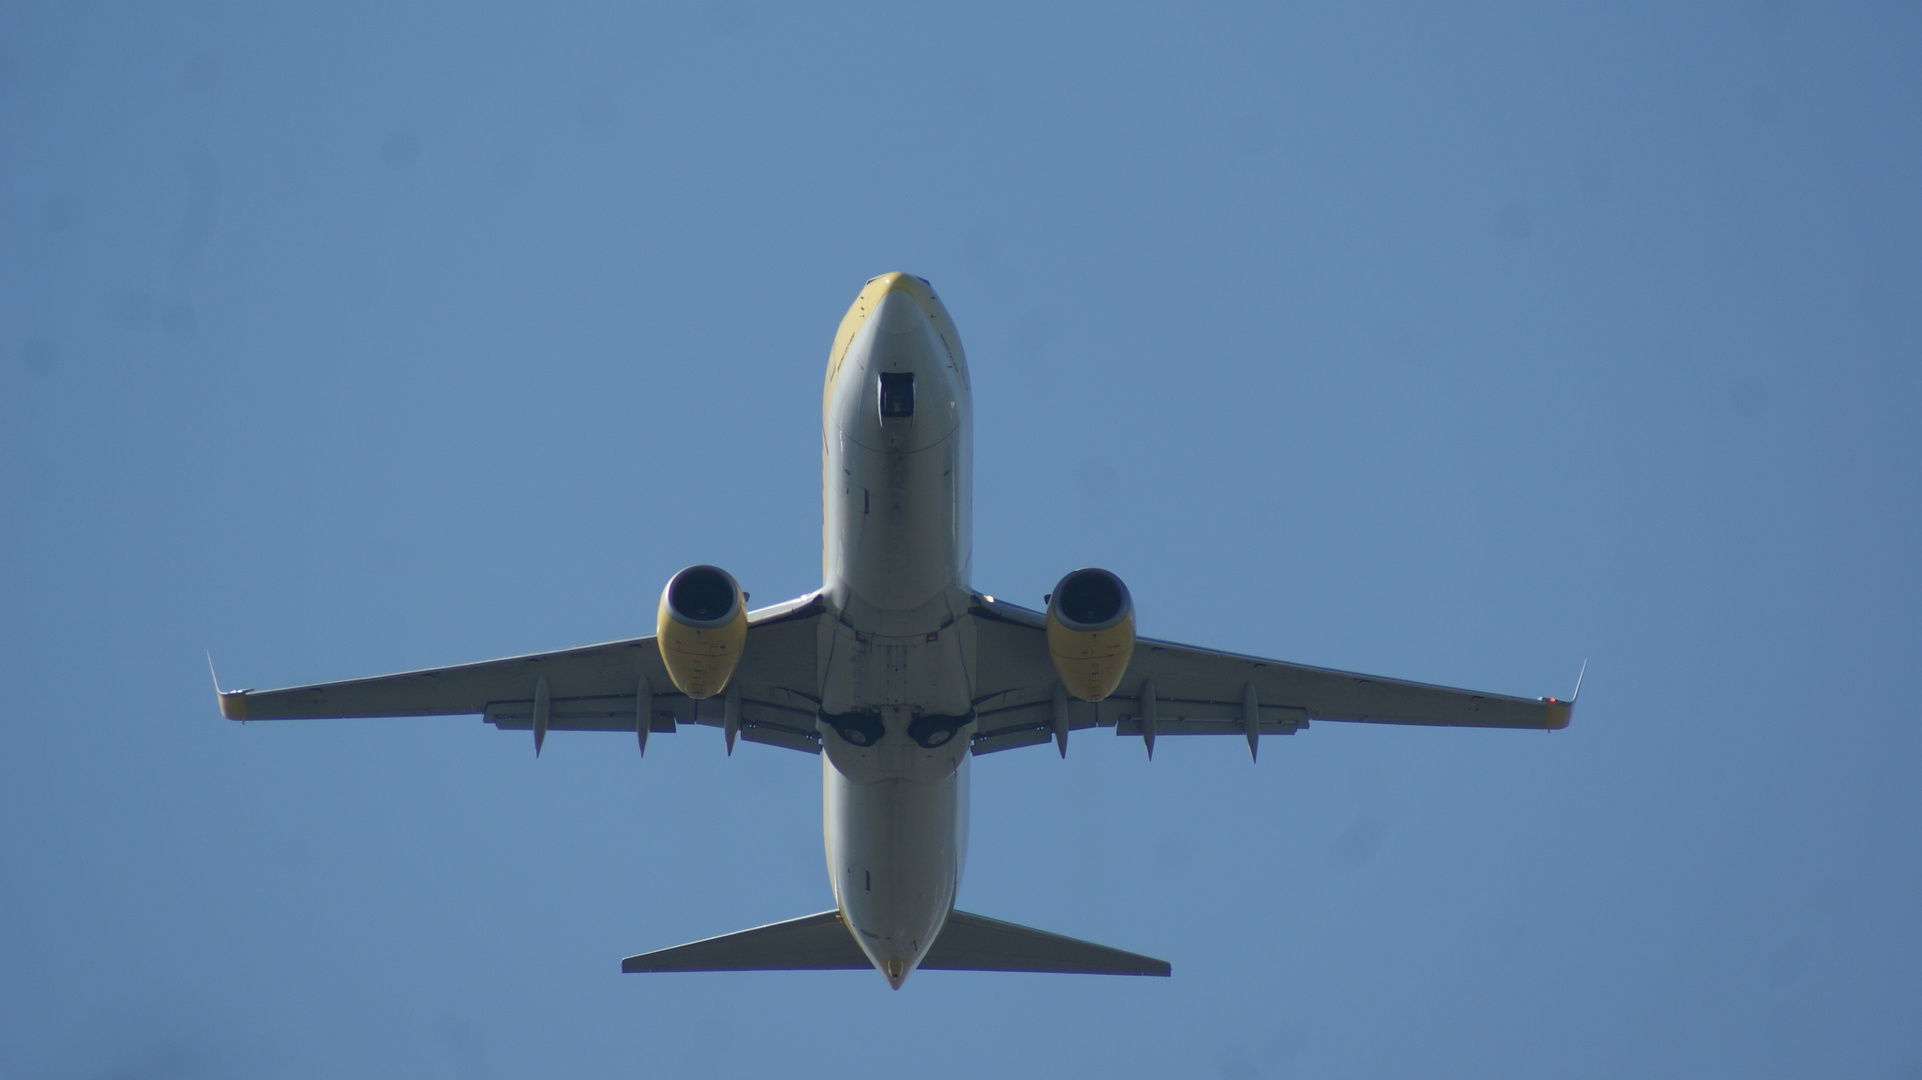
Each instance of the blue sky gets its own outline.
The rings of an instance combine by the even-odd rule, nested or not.
[[[1922,737],[1913,690],[1921,651],[1922,11],[1914,3],[1416,7],[775,5],[724,2],[559,11],[407,5],[6,5],[0,17],[0,672],[13,700],[0,773],[0,1073],[55,1077],[984,1075],[1922,1077]],[[217,718],[203,651],[229,684],[269,688],[643,634],[666,577],[689,562],[718,562],[767,603],[819,584],[818,387],[835,323],[866,277],[896,268],[930,277],[960,324],[976,382],[976,586],[1032,604],[1070,567],[1105,565],[1129,582],[1145,634],[1330,666],[1518,694],[1565,694],[1590,661],[1575,726],[1557,735],[1319,725],[1248,760],[1238,740],[1076,740],[978,760],[965,908],[1171,959],[1171,981],[923,972],[895,994],[873,973],[620,977],[620,955],[827,908],[816,759],[694,731],[652,742],[558,732],[538,762],[526,740],[466,719],[232,725]]]

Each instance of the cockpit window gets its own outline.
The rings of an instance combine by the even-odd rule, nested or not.
[[[880,376],[880,415],[884,418],[912,417],[914,410],[914,376],[912,372],[898,373],[882,372]]]

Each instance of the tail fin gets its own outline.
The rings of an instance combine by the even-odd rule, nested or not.
[[[918,967],[923,970],[955,970],[1169,976],[1172,967],[1165,961],[972,914],[954,910]],[[859,970],[873,967],[846,927],[838,911],[829,911],[624,958],[623,973],[770,970]]]

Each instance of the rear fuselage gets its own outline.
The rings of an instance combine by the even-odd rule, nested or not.
[[[890,273],[869,282],[843,321],[830,357],[823,412],[823,573],[830,618],[823,619],[822,727],[825,847],[837,905],[864,951],[896,988],[923,958],[950,912],[965,860],[970,736],[973,732],[969,578],[971,559],[971,425],[967,365],[951,319],[924,280]]]

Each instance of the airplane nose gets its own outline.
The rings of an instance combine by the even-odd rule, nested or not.
[[[920,305],[904,291],[898,289],[885,294],[876,313],[879,332],[892,336],[915,333],[927,327],[927,318]]]
[[[840,364],[831,367],[827,410],[835,427],[864,447],[888,453],[916,452],[933,446],[950,436],[961,421],[955,405],[966,393],[960,367],[936,325],[942,317],[923,281],[893,273],[871,284],[850,319],[860,316]]]

